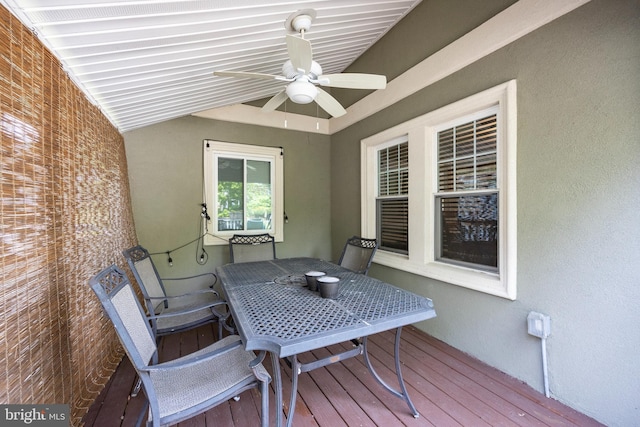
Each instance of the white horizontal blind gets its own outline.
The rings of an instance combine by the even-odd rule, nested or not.
[[[407,141],[378,150],[378,167],[377,232],[380,248],[396,252],[408,253],[408,214],[409,162],[408,143]]]
[[[458,191],[496,188],[497,115],[493,115],[444,130],[438,133],[438,188],[439,192],[450,191]]]
[[[484,269],[497,270],[498,250],[498,201],[497,178],[497,114],[492,114],[438,132],[438,192],[436,199],[440,214],[438,225],[438,237],[436,251],[440,260],[473,265]]]

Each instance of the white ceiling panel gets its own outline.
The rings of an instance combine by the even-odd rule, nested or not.
[[[288,31],[284,23],[292,13],[302,9],[314,9],[317,15],[310,30],[305,36],[312,44],[314,60],[321,64],[324,74],[341,72],[418,4],[421,0],[391,0],[369,1],[343,0],[295,1],[284,0],[274,3],[256,0],[0,0],[11,11],[36,33],[48,48],[56,55],[72,78],[122,132],[208,109],[252,101],[272,96],[282,89],[286,83],[269,80],[253,80],[214,76],[212,71],[229,70],[281,75],[281,66],[288,58],[285,40]]]

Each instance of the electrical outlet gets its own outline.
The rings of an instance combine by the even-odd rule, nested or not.
[[[550,334],[550,317],[546,315],[540,313],[534,312],[530,312],[527,317],[528,333],[531,335],[541,338],[547,338]]]

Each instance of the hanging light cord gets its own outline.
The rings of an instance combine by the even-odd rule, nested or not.
[[[205,235],[210,234],[205,230],[204,234],[200,232],[201,221],[207,221],[211,219],[209,215],[208,215],[206,203],[201,203],[202,210],[200,215],[201,217],[198,221],[198,236],[197,238],[170,250],[159,252],[149,254],[154,255],[166,254],[168,258],[167,259],[169,266],[173,266],[173,260],[170,254],[179,250],[189,245],[197,242],[196,249],[196,262],[201,265],[205,265],[208,260],[208,254],[204,248],[204,241],[203,239]]]

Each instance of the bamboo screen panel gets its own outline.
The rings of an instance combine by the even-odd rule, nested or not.
[[[98,109],[89,102],[63,71],[59,63],[21,22],[0,5],[0,121],[1,155],[0,267],[2,278],[0,285],[0,403],[44,404],[61,403],[71,404],[72,425],[80,425],[82,418],[123,356],[111,324],[106,321],[98,302],[88,285],[89,277],[114,262],[123,266],[121,250],[136,243],[131,208],[123,138]]]

